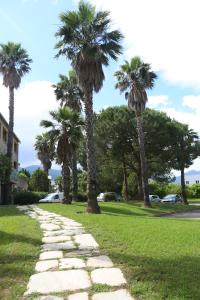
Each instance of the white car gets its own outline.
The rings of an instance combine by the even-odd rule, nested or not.
[[[64,198],[64,194],[62,193],[53,193],[49,194],[44,198],[40,200],[39,199],[39,203],[44,203],[46,202],[51,203],[62,202],[62,201]]]
[[[100,202],[101,202],[105,201],[105,197],[104,193],[100,193],[97,197],[97,201]]]
[[[160,202],[161,200],[159,196],[157,195],[149,195],[149,198],[151,202]]]
[[[163,204],[164,203],[173,203],[182,202],[182,199],[180,195],[176,194],[171,194],[167,195],[161,200]]]

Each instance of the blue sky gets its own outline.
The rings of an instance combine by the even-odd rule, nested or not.
[[[105,71],[106,79],[100,93],[94,96],[94,106],[96,111],[111,105],[125,104],[124,96],[114,89],[115,84],[113,74],[124,59],[128,59],[135,55],[140,55],[143,59],[152,64],[152,68],[157,71],[159,77],[154,88],[149,94],[149,107],[161,110],[180,121],[187,123],[199,133],[200,127],[198,120],[200,112],[200,77],[198,72],[200,65],[199,59],[200,47],[198,40],[200,24],[198,13],[200,8],[197,0],[172,1],[148,0],[124,0],[123,3],[112,0],[91,0],[98,8],[110,10],[113,22],[113,26],[121,30],[125,36],[123,44],[124,52],[117,62],[110,62],[110,66]],[[66,74],[70,68],[70,64],[65,58],[55,59],[56,51],[54,47],[56,39],[54,35],[60,25],[59,14],[64,11],[74,9],[77,5],[77,0],[0,0],[0,21],[1,35],[0,42],[5,43],[9,41],[20,42],[33,60],[32,71],[24,77],[20,88],[16,93],[16,109],[15,130],[21,141],[20,154],[20,162],[22,166],[38,163],[33,148],[34,136],[42,131],[38,125],[41,118],[48,118],[48,110],[56,109],[57,105],[51,85],[57,82],[59,73]],[[7,91],[4,87],[0,86],[1,101],[0,110],[7,118],[8,112],[8,96]],[[200,169],[198,159],[193,168]]]

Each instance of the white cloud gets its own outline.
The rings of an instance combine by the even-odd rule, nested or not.
[[[167,95],[161,95],[157,96],[148,96],[148,106],[154,108],[158,108],[156,107],[163,105],[161,106],[166,106],[168,103],[169,99]]]
[[[200,0],[170,0],[166,1],[154,0],[124,0],[123,2],[114,0],[90,0],[97,5],[97,9],[106,9],[111,12],[111,16],[116,26],[121,29],[125,37],[125,46],[126,56],[129,58],[135,55],[140,55],[146,61],[151,63],[154,70],[163,72],[164,77],[171,82],[194,87],[200,88],[200,75],[199,77],[200,61],[199,57],[200,49],[199,31],[200,25],[200,17],[199,19],[200,4]]]
[[[47,81],[35,81],[26,84],[15,92],[15,132],[18,136],[21,141],[20,150],[20,160],[24,166],[25,165],[35,163],[36,157],[33,146],[35,140],[35,136],[43,131],[39,124],[42,119],[49,119],[49,110],[54,110],[57,108],[58,104],[55,98],[51,82]],[[0,110],[8,121],[8,91],[5,87],[1,86],[0,88],[1,100],[1,106]]]

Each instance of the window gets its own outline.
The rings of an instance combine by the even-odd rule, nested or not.
[[[3,128],[3,138],[4,142],[7,142],[7,132],[5,128]]]
[[[199,180],[196,180],[196,184],[199,184]]]
[[[14,169],[17,169],[18,164],[15,160],[13,164]]]
[[[189,181],[186,181],[186,184],[189,184]]]
[[[14,146],[14,151],[17,155],[18,151],[18,145],[15,141]]]

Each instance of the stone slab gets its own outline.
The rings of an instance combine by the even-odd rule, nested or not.
[[[42,272],[54,269],[57,267],[58,267],[58,260],[42,260],[44,261],[40,261],[36,263],[35,270],[38,272]]]
[[[76,243],[79,244],[79,249],[84,249],[82,250],[91,249],[97,249],[99,246],[91,234],[82,234],[78,235],[75,235],[74,238]]]
[[[51,251],[60,250],[69,250],[74,249],[76,248],[75,244],[71,241],[67,241],[67,242],[56,243],[52,243],[44,244],[42,245],[42,249],[45,251],[49,251],[53,250]]]
[[[113,264],[111,260],[108,256],[102,255],[104,256],[100,256],[92,257],[88,258],[87,263],[87,267],[94,268],[106,268],[113,267]]]
[[[36,300],[64,300],[64,298],[55,296],[47,295],[49,296],[41,296],[34,299]]]
[[[47,236],[51,236],[66,235],[70,236],[78,234],[80,234],[84,233],[84,229],[80,228],[75,229],[69,230],[65,229],[52,231],[44,231],[44,235],[45,237]]]
[[[48,223],[44,224],[40,224],[42,225],[40,226],[42,230],[50,231],[53,230],[59,230],[60,228],[60,226],[54,224]]]
[[[82,293],[78,293],[71,295],[68,296],[68,300],[89,300],[88,293],[84,292]]]
[[[91,272],[91,278],[93,283],[98,284],[105,284],[111,286],[119,286],[126,283],[126,281],[123,275],[123,274],[119,268],[99,268],[101,269],[97,269]]]
[[[39,259],[42,260],[48,260],[60,258],[63,258],[63,252],[61,251],[44,251],[46,252],[42,252],[40,255]]]
[[[70,241],[72,239],[68,236],[62,235],[58,235],[60,236],[46,237],[42,238],[42,242],[45,243],[54,243],[66,241]]]
[[[82,289],[86,289],[90,287],[91,283],[87,272],[83,270],[68,270],[66,271],[43,272],[41,273],[35,274],[31,276],[28,285],[28,289],[25,295],[28,295],[34,293],[39,293],[43,294],[61,292],[70,291],[74,291]]]
[[[92,300],[134,300],[128,292],[127,290],[123,289],[120,290],[112,292],[105,292],[96,294],[92,296]]]
[[[90,257],[95,256],[99,254],[99,250],[94,250],[90,249],[92,250],[86,249],[88,250],[82,250],[78,249],[76,250],[72,250],[74,251],[67,252],[66,257],[78,257],[76,256],[81,257]]]
[[[77,258],[64,258],[60,260],[59,264],[59,268],[62,269],[74,269],[72,268],[80,269],[86,267],[86,265],[83,259]]]

